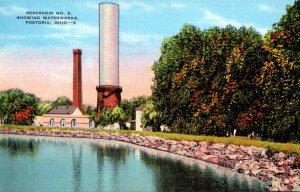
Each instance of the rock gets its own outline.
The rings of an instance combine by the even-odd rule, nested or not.
[[[179,149],[177,145],[171,145],[169,149],[170,152],[174,152],[178,150]]]
[[[264,148],[261,152],[261,156],[263,157],[267,157],[266,152],[266,150]]]
[[[251,170],[251,171],[253,175],[258,175],[259,172],[260,174],[261,170],[257,169],[255,169]]]
[[[194,158],[194,154],[193,151],[187,150],[185,154],[185,156],[189,157]]]
[[[225,146],[225,144],[215,143],[212,144],[212,149],[220,150],[224,148]]]
[[[278,157],[279,159],[283,159],[287,156],[282,152],[279,152]]]
[[[281,183],[279,179],[275,179],[271,181],[272,185],[272,190],[271,191],[272,191],[275,190],[273,191],[278,191],[279,187],[280,187]]]
[[[172,145],[176,145],[177,143],[177,141],[169,140],[165,142],[167,142],[167,144]]]
[[[176,151],[173,153],[180,155],[185,155],[187,153],[185,152],[187,151],[183,150],[180,149]]]
[[[279,190],[280,191],[289,191],[287,187],[288,186],[280,185]]]
[[[211,163],[218,164],[219,163],[218,158],[219,157],[215,156],[209,155],[211,156],[207,158],[206,161]]]
[[[279,166],[282,166],[286,163],[284,161],[280,161],[276,164]]]
[[[197,146],[197,143],[192,141],[181,141],[180,143],[185,147],[191,148],[192,147]]]
[[[206,155],[201,151],[197,151],[194,153],[194,157],[198,159],[202,159],[203,155],[204,156]]]
[[[199,142],[198,145],[202,147],[200,148],[207,148],[208,147],[208,143],[206,142]]]
[[[245,170],[244,173],[244,174],[249,175],[250,173],[250,171],[249,170]]]
[[[164,151],[169,151],[169,145],[168,144],[164,144],[160,146],[156,149],[158,149]]]
[[[228,155],[228,158],[232,160],[233,160],[237,159],[237,155]]]
[[[290,186],[292,186],[292,190],[295,191],[300,191],[300,184],[298,183],[294,183]]]
[[[286,178],[287,179],[284,179],[283,183],[286,185],[290,184],[290,180]]]
[[[277,174],[284,174],[285,172],[285,170],[281,168],[282,169],[279,169],[277,168],[274,173]]]

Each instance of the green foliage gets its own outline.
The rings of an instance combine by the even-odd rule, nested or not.
[[[230,26],[222,29],[217,27],[202,31],[194,26],[184,25],[181,31],[177,35],[165,40],[162,46],[161,56],[159,60],[154,64],[153,69],[155,74],[153,90],[153,98],[155,111],[160,114],[162,123],[170,126],[173,132],[193,134],[204,134],[225,135],[227,131],[232,131],[237,123],[238,115],[245,110],[255,101],[257,93],[252,88],[256,86],[255,81],[258,71],[259,66],[262,65],[260,58],[257,58],[257,53],[261,51],[262,39],[260,35],[251,28],[240,27],[240,29]]]
[[[40,100],[32,94],[28,93],[24,93],[22,90],[16,89],[8,89],[10,90],[2,91],[0,93],[0,113],[3,115],[5,123],[21,124],[26,125],[32,124],[34,119],[35,115],[37,115],[37,105]]]
[[[101,112],[96,115],[94,120],[96,124],[97,127],[98,125],[102,127],[109,125],[114,123],[112,119],[111,110],[108,108],[103,108]]]
[[[63,96],[58,97],[53,103],[52,102],[53,107],[64,105],[72,105],[72,103],[71,99],[67,98],[69,97]]]
[[[222,136],[236,128],[241,136],[255,131],[260,137],[277,141],[299,141],[300,135],[300,42],[300,1],[296,1],[294,5],[287,7],[287,14],[283,16],[279,22],[273,26],[273,30],[263,38],[254,29],[245,27],[237,28],[230,26],[223,28],[214,27],[203,31],[191,25],[184,25],[181,32],[163,41],[160,60],[154,63],[153,69],[155,76],[153,90],[154,111],[160,114],[161,122],[171,127],[172,131],[177,133],[198,134],[204,134]]]
[[[66,105],[72,105],[72,101],[67,97],[65,96],[61,96],[59,97],[55,100],[53,102],[49,101],[39,101],[37,111],[37,115],[42,115],[47,113],[53,108],[57,106]]]
[[[300,47],[300,1],[296,1],[294,5],[287,7],[287,12],[273,28],[272,32],[266,35],[267,42],[264,48],[267,55],[264,65],[261,70],[262,81],[260,86],[263,96],[262,102],[264,105],[264,109],[266,112],[263,121],[257,123],[261,128],[262,126],[261,134],[263,138],[271,138],[277,141],[299,140],[300,136],[300,67],[300,55],[299,51]]]
[[[83,112],[82,110],[83,114],[88,115],[93,115],[95,112],[95,107],[94,107],[91,105],[83,105],[82,109],[83,107]]]
[[[37,115],[41,116],[42,115],[47,113],[53,108],[53,104],[49,101],[40,101],[38,104],[37,111]]]
[[[106,108],[102,109],[102,110],[100,113],[95,115],[95,119],[94,120],[96,124],[96,126],[104,127],[110,125],[111,125],[115,123],[124,124],[126,119],[126,115],[124,111],[121,107],[117,106],[112,109]]]
[[[159,113],[156,110],[155,112],[153,101],[154,100],[150,99],[145,103],[145,105],[142,111],[142,124],[144,128],[147,127],[151,127],[153,131],[160,131],[161,122],[160,121]]]
[[[136,97],[129,100],[122,100],[122,102],[120,104],[120,108],[122,108],[125,114],[125,119],[128,120],[134,120],[135,118],[135,108],[145,103],[147,99],[146,97]]]
[[[115,122],[119,123],[124,121],[126,117],[124,110],[121,107],[118,106],[114,107],[111,111],[111,118],[113,122]]]
[[[287,10],[286,8],[287,13],[284,15],[282,17],[278,23],[274,24],[272,34],[271,32],[270,38],[269,38],[273,45],[277,47],[283,47],[284,51],[289,57],[292,61],[296,61],[299,62],[300,60],[300,52],[299,54],[300,46],[300,0],[296,0],[293,6],[287,6]]]
[[[92,114],[91,116],[94,121],[95,121],[96,125],[97,126],[106,127],[104,126],[110,125],[114,123],[119,123],[121,128],[122,129],[126,129],[125,123],[131,120],[135,119],[135,108],[146,102],[147,99],[144,97],[137,97],[130,100],[123,100],[120,104],[120,105],[112,109],[106,108],[102,109],[102,110],[98,115],[94,112],[90,113]],[[91,110],[91,109],[92,108],[88,109]]]

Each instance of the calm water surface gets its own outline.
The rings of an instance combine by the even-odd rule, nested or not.
[[[168,191],[266,191],[265,185],[255,179],[233,172],[229,169],[180,156],[115,141],[62,138],[35,137],[0,135],[0,192],[38,192],[42,191],[46,192],[51,191],[73,192],[114,191],[136,191],[140,192],[149,191],[159,191],[163,192]]]

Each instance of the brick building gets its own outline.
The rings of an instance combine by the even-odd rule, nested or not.
[[[90,116],[86,115],[83,115],[79,108],[75,106],[59,106],[54,108],[47,114],[42,115],[42,123],[44,127],[58,127],[65,128],[63,127],[80,128],[94,128],[94,123],[91,119],[90,121]]]

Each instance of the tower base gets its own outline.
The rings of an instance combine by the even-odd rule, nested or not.
[[[112,109],[121,102],[121,97],[122,87],[118,86],[110,85],[100,85],[102,86],[97,86],[96,89],[98,94],[97,95],[97,113],[98,113],[105,107]]]

